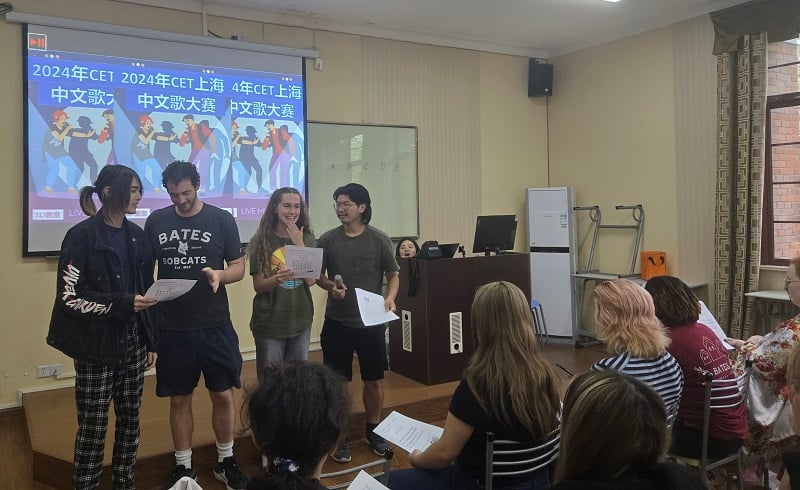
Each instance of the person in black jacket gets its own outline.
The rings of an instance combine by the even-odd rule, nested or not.
[[[569,386],[564,398],[561,425],[561,443],[556,475],[556,483],[550,490],[702,490],[706,485],[675,464],[664,462],[669,444],[669,435],[664,402],[653,388],[636,378],[614,370],[586,372],[576,377]]]
[[[152,282],[152,261],[147,259],[143,230],[126,219],[125,215],[134,213],[141,198],[141,180],[133,170],[123,165],[106,165],[100,172],[93,186],[85,186],[80,193],[80,207],[89,217],[69,230],[63,240],[58,264],[56,297],[47,338],[48,344],[73,358],[76,373],[75,392],[79,426],[75,443],[73,485],[77,490],[98,488],[102,468],[109,404],[113,399],[116,417],[112,483],[114,489],[134,489],[134,467],[139,438],[139,414],[145,371],[155,363],[157,336],[146,311],[156,302],[142,296]],[[91,196],[96,193],[103,206],[98,212]]]

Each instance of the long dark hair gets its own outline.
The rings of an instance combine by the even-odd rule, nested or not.
[[[298,228],[303,228],[303,235],[313,233],[310,226],[309,219],[305,204],[302,196],[297,189],[290,187],[283,187],[273,192],[268,202],[267,208],[262,215],[259,225],[248,246],[248,255],[259,259],[260,268],[259,272],[265,275],[270,272],[270,261],[273,251],[269,241],[270,235],[274,235],[275,229],[279,222],[277,209],[281,202],[284,195],[291,194],[299,195],[301,204],[300,211],[296,224]]]
[[[256,390],[248,394],[244,405],[245,411],[242,418],[251,430],[255,444],[268,460],[267,470],[252,478],[248,484],[247,489],[266,489],[299,490],[318,488],[313,478],[316,469],[321,460],[336,446],[345,434],[351,414],[351,398],[344,379],[322,364],[304,362],[292,362],[265,368],[263,380]]]
[[[131,186],[134,180],[141,185],[141,180],[134,170],[124,165],[106,165],[100,171],[93,185],[83,187],[80,192],[79,201],[82,211],[88,216],[93,216],[98,212],[91,194],[97,194],[103,208],[115,213],[123,213],[130,202]],[[108,192],[103,191],[108,186]]]

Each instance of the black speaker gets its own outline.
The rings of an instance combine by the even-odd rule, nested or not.
[[[535,59],[529,59],[529,73],[528,96],[533,97],[551,96],[553,92],[553,64],[542,63]]]

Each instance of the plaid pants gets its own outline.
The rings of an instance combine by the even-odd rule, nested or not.
[[[75,489],[94,489],[98,487],[103,465],[105,442],[108,420],[109,403],[113,399],[116,418],[112,465],[112,489],[134,489],[134,468],[139,441],[139,415],[144,379],[144,368],[146,361],[145,345],[139,340],[137,322],[131,321],[127,328],[127,351],[124,363],[113,367],[75,360],[76,378],[75,391],[78,420],[78,429],[75,442],[73,484]]]

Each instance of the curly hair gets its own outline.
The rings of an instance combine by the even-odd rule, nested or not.
[[[652,297],[655,308],[655,313],[664,326],[669,328],[693,324],[698,321],[701,310],[698,299],[687,285],[677,277],[669,276],[658,276],[649,279],[645,285],[645,289]]]
[[[247,488],[293,490],[318,488],[313,479],[316,469],[320,462],[339,442],[345,435],[351,415],[351,397],[344,379],[322,364],[298,361],[279,365],[270,365],[264,369],[263,382],[253,391],[247,394],[242,419],[251,431],[255,444],[268,460],[267,471],[251,479]],[[295,465],[293,472],[280,465],[281,460],[290,460]]]
[[[290,187],[284,187],[278,189],[271,194],[268,204],[261,218],[258,228],[248,244],[248,255],[252,258],[256,258],[260,265],[259,272],[265,275],[270,274],[270,260],[271,256],[274,251],[270,244],[269,237],[274,235],[279,223],[277,211],[278,207],[281,203],[284,195],[291,194],[299,196],[300,200],[300,212],[296,224],[299,228],[303,228],[304,235],[314,233],[311,229],[308,215],[304,201],[302,196],[297,189]]]
[[[162,173],[162,183],[165,188],[169,188],[169,184],[177,185],[184,180],[189,180],[193,187],[197,187],[200,183],[200,177],[196,166],[190,162],[180,161],[174,161],[166,166]]]
[[[655,315],[655,307],[651,296],[644,288],[626,279],[618,279],[598,284],[593,291],[595,311],[595,322],[599,338],[613,354],[627,352],[637,357],[650,359],[663,355],[671,342],[661,322]]]

